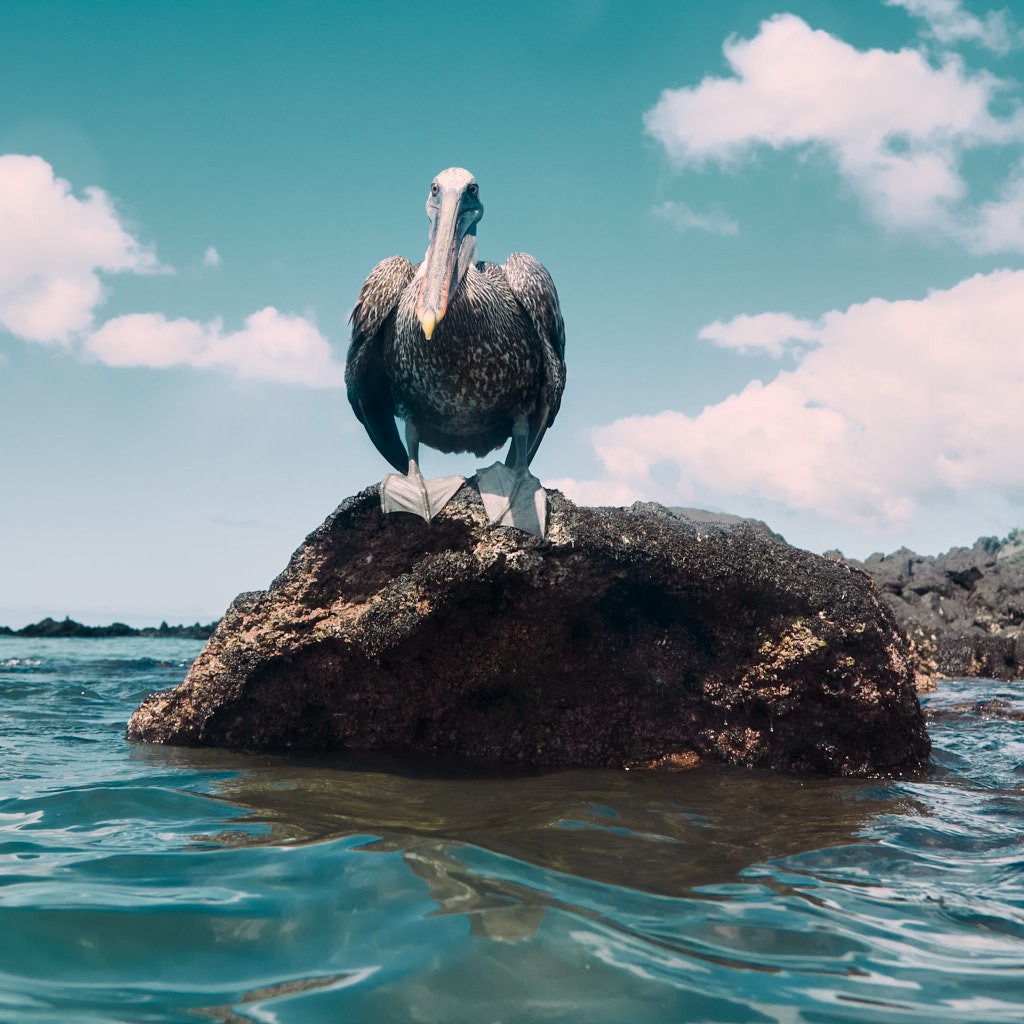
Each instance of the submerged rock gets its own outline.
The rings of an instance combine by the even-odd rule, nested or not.
[[[508,528],[489,528],[478,493],[466,485],[431,525],[411,515],[382,515],[376,486],[346,501],[302,545],[268,591],[238,596],[179,688],[148,697],[127,726],[130,740],[254,749],[391,749],[555,765],[686,767],[704,759],[809,772],[860,774],[919,767],[930,751],[904,638],[868,577],[842,563],[790,547],[764,527],[704,519],[639,502],[629,509],[581,508],[551,491],[549,529],[544,540]]]

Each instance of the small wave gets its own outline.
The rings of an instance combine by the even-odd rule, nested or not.
[[[176,681],[198,641],[14,641],[2,649],[0,860],[5,875],[0,920],[0,1022],[246,1020],[562,1021],[569,1024],[777,1021],[1015,1024],[1022,1019],[1021,970],[1024,965],[1024,716],[1024,684],[952,680],[928,699],[937,770],[906,780],[821,780],[710,766],[672,777],[578,769],[553,772],[438,771],[366,754],[332,757],[268,756],[126,743],[123,724],[143,697]]]
[[[91,668],[101,674],[114,676],[129,673],[144,673],[152,670],[171,669],[179,669],[189,667],[194,659],[189,658],[162,659],[158,658],[143,657],[139,658],[111,659],[91,662]]]

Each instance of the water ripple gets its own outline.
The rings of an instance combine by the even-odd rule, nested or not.
[[[936,751],[934,773],[917,779],[859,781],[804,779],[722,768],[666,776],[598,771],[521,772],[365,755],[289,758],[128,746],[122,725],[143,694],[176,684],[202,644],[179,639],[0,640],[0,1022],[372,1022],[758,1022],[1018,1022],[1024,1013],[1024,684],[952,680],[926,702]]]

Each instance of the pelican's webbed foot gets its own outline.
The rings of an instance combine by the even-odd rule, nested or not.
[[[477,482],[489,520],[492,525],[512,526],[541,537],[545,536],[547,507],[546,493],[539,480],[526,469],[513,469],[500,462],[477,472]]]
[[[381,507],[385,513],[399,511],[417,514],[429,523],[433,518],[465,483],[465,477],[452,476],[429,479],[423,477],[415,461],[410,460],[408,475],[393,473],[386,475],[380,486]]]

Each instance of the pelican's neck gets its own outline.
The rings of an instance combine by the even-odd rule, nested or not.
[[[463,238],[460,247],[458,259],[458,281],[460,284],[470,266],[475,266],[477,255],[477,239],[475,233],[467,233]]]

